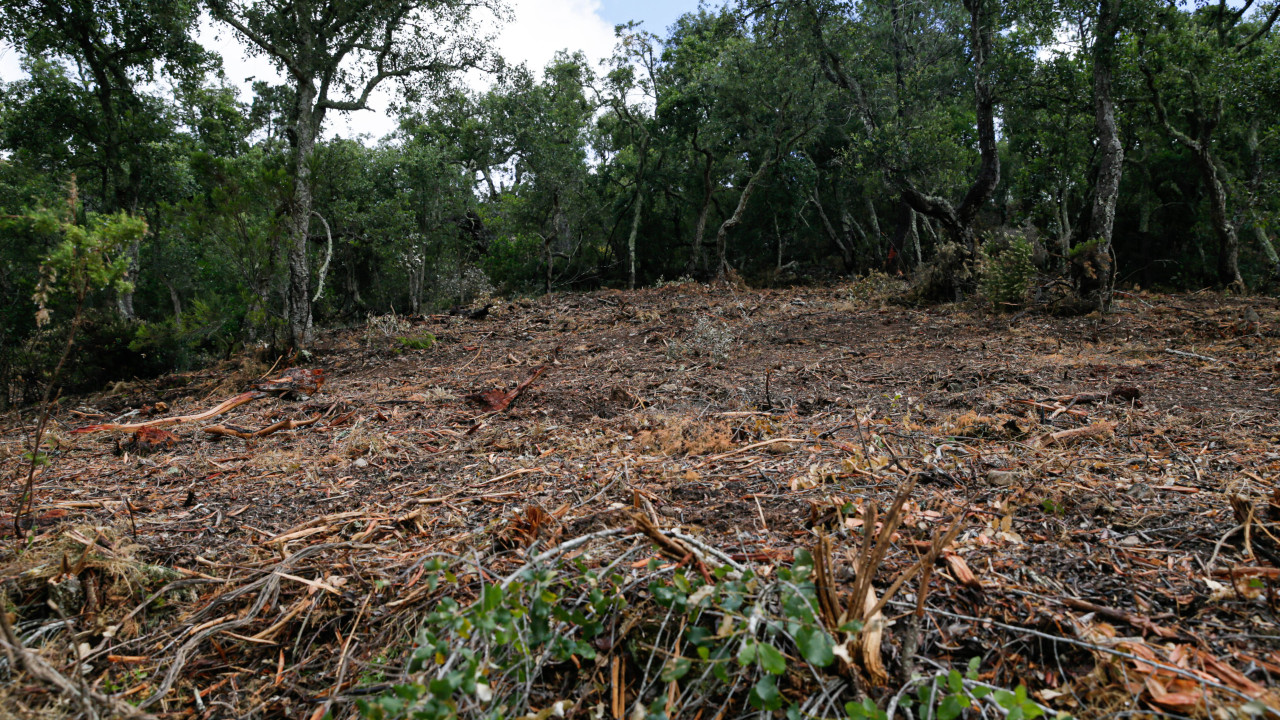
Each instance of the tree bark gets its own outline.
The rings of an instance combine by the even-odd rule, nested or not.
[[[642,191],[638,186],[636,196],[634,213],[628,240],[629,278],[629,289],[634,290],[636,286],[636,249],[637,237],[641,221],[644,196]],[[639,177],[636,182],[639,183]]]
[[[1111,247],[1116,208],[1123,171],[1124,149],[1119,134],[1112,91],[1116,41],[1119,30],[1120,0],[1099,0],[1094,44],[1092,52],[1095,114],[1099,161],[1094,186],[1094,194],[1088,227],[1089,234],[1072,264],[1077,294],[1087,310],[1106,311],[1111,305],[1114,288],[1114,266]]]
[[[183,313],[183,308],[180,296],[175,286],[166,279],[162,278],[161,281],[168,291],[170,297],[174,315],[175,322],[180,321]]]
[[[740,224],[749,199],[756,189],[759,183],[777,158],[770,152],[766,156],[759,167],[751,177],[743,190],[733,214],[721,224],[717,234],[717,279],[724,279],[730,269],[727,260],[727,237],[729,230]]]
[[[1219,241],[1218,254],[1218,274],[1220,282],[1238,292],[1244,292],[1245,285],[1239,269],[1239,242],[1237,230],[1229,214],[1226,188],[1216,163],[1207,144],[1195,155],[1210,196],[1212,222]]]
[[[827,215],[820,199],[820,192],[815,188],[812,192],[811,198],[818,213],[823,227],[832,243],[837,247],[841,254],[845,272],[847,273],[852,271],[855,259],[852,243],[837,230]]]
[[[714,186],[712,175],[714,157],[710,150],[699,147],[697,140],[697,131],[695,130],[693,145],[694,149],[704,156],[704,164],[702,174],[704,192],[695,228],[691,261],[691,269],[695,272],[700,273],[705,269],[704,243],[705,233],[714,194]]]
[[[312,195],[311,162],[324,113],[323,109],[316,107],[317,92],[313,82],[301,79],[296,85],[296,99],[291,123],[294,135],[294,158],[293,195],[290,208],[288,258],[289,277],[286,298],[288,341],[297,350],[304,350],[312,339],[312,314],[308,255],[309,231],[312,212]]]

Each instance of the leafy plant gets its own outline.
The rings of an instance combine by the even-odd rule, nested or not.
[[[53,322],[52,304],[59,296],[68,295],[73,299],[74,309],[65,344],[45,388],[42,399],[43,411],[32,436],[30,462],[26,479],[13,519],[15,536],[22,536],[22,518],[29,512],[33,502],[33,484],[37,465],[47,461],[39,451],[48,419],[53,392],[74,345],[77,333],[84,319],[86,301],[93,290],[112,288],[119,292],[131,291],[132,287],[127,280],[129,264],[125,250],[140,241],[148,229],[144,220],[121,213],[108,216],[89,214],[83,223],[76,221],[81,211],[75,184],[73,180],[66,208],[60,214],[43,208],[16,219],[36,233],[55,237],[52,248],[40,266],[40,277],[32,299],[36,304],[35,323],[42,328]]]
[[[1035,267],[1033,262],[1034,248],[1027,239],[1019,237],[1000,243],[990,243],[982,247],[980,269],[981,277],[980,284],[983,294],[998,306],[1020,306],[1025,300],[1035,275]]]
[[[630,711],[616,704],[614,709],[660,719],[674,707],[735,702],[744,709],[803,716],[806,690],[850,656],[823,624],[814,558],[808,551],[798,550],[790,566],[779,567],[770,580],[726,563],[710,571],[695,561],[697,569],[650,560],[639,579],[617,571],[627,552],[603,568],[589,568],[581,558],[548,567],[531,565],[503,581],[486,582],[468,605],[446,596],[427,617],[406,662],[404,680],[386,692],[356,703],[360,714],[369,720],[548,717],[565,704],[553,693],[566,691],[566,677],[593,667],[641,668],[644,676],[630,686],[641,689]],[[1004,692],[979,683],[976,658],[965,677],[956,672],[912,680],[919,690],[902,705],[921,706],[921,716],[949,720],[988,697],[1014,718],[1038,718],[1044,711],[1027,697],[1025,689]],[[429,566],[428,587],[458,586],[459,578],[438,561]],[[849,718],[885,718],[885,712],[869,699],[845,705]],[[858,634],[862,624],[850,621],[837,635]],[[625,617],[631,630],[618,630]]]

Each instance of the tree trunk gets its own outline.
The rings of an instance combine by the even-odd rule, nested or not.
[[[1118,131],[1112,90],[1116,40],[1119,29],[1120,0],[1099,0],[1093,51],[1094,96],[1099,163],[1094,185],[1094,198],[1089,220],[1087,237],[1072,265],[1077,294],[1085,309],[1105,312],[1112,304],[1115,271],[1111,248],[1117,201],[1123,172],[1124,150]]]
[[[870,248],[876,253],[880,252],[883,235],[874,201],[870,193],[865,193],[864,198],[867,213],[867,217],[870,229]]]
[[[704,191],[703,198],[696,223],[693,244],[693,252],[690,265],[694,272],[700,273],[705,269],[704,243],[705,233],[713,198],[714,188],[712,177],[712,170],[714,158],[710,151],[697,147],[695,136],[694,146],[696,150],[704,155],[704,165],[702,174]]]
[[[845,272],[848,273],[852,271],[855,258],[854,249],[849,241],[837,231],[827,215],[820,199],[819,191],[815,188],[812,193],[811,199],[818,212],[823,227],[832,243],[837,247],[841,254]]]
[[[1270,269],[1267,283],[1271,284],[1280,279],[1280,258],[1263,222],[1263,218],[1257,207],[1257,200],[1265,195],[1261,190],[1264,170],[1264,159],[1260,151],[1259,128],[1259,120],[1256,115],[1250,122],[1249,129],[1246,135],[1246,143],[1250,157],[1250,176],[1248,184],[1248,193],[1250,209],[1249,213],[1255,238],[1270,264]]]
[[[976,239],[973,233],[973,223],[982,207],[990,198],[1000,181],[1001,167],[998,150],[994,116],[995,99],[988,75],[987,65],[993,45],[993,32],[987,16],[986,5],[990,0],[966,0],[965,5],[969,8],[972,38],[974,77],[978,140],[981,160],[978,175],[957,210],[957,215],[963,229],[962,233],[971,253],[976,251]]]
[[[773,217],[773,221],[777,243],[777,253],[775,270],[776,274],[780,275],[783,269],[783,259],[785,242],[781,233],[776,212]]]
[[[1202,143],[1200,152],[1196,153],[1197,161],[1199,165],[1210,196],[1212,224],[1219,241],[1218,254],[1218,274],[1220,282],[1239,293],[1245,291],[1245,285],[1239,269],[1239,243],[1237,230],[1229,215],[1227,204],[1227,192],[1218,169],[1207,144]]]
[[[312,82],[299,82],[296,91],[296,104],[293,110],[294,152],[293,196],[290,208],[288,258],[289,277],[286,301],[288,340],[295,350],[305,350],[311,340],[312,320],[308,254],[309,230],[312,211],[312,193],[311,162],[324,111],[315,107],[317,92]]]
[[[730,269],[727,260],[727,239],[728,231],[740,224],[749,199],[756,189],[759,183],[776,159],[770,152],[749,180],[740,197],[733,215],[722,223],[717,234],[717,279],[724,279]]]
[[[918,214],[913,210],[911,210],[911,216],[909,234],[915,257],[917,267],[923,265],[923,257],[919,229],[918,230],[919,219]]]
[[[1266,256],[1271,266],[1270,271],[1270,279],[1273,280],[1280,278],[1280,254],[1278,254],[1262,223],[1262,218],[1255,214],[1253,217],[1253,228],[1256,240]]]
[[[640,226],[644,196],[642,191],[638,186],[633,219],[628,239],[629,279],[629,289],[634,290],[636,286],[636,246],[638,231]]]
[[[171,301],[175,322],[179,322],[182,316],[183,308],[180,296],[175,286],[166,279],[162,278],[161,281],[168,291]]]
[[[545,275],[544,290],[545,294],[550,295],[552,291],[553,277],[553,241],[554,233],[544,236],[544,253]]]
[[[1196,138],[1175,128],[1170,121],[1153,73],[1145,63],[1140,63],[1157,117],[1168,135],[1192,152],[1209,195],[1212,225],[1218,238],[1218,274],[1220,282],[1239,293],[1246,290],[1238,265],[1239,244],[1237,230],[1229,214],[1227,190],[1212,153],[1213,135],[1221,121],[1224,101],[1220,96],[1214,109],[1207,112],[1197,100],[1191,116],[1191,126],[1196,134]],[[1188,73],[1192,86],[1198,88],[1198,81]]]
[[[129,284],[127,289],[119,291],[117,295],[117,308],[120,315],[123,319],[130,322],[136,319],[136,314],[134,306],[134,285],[137,281],[139,263],[140,243],[134,241],[126,251],[126,255],[128,266],[123,279]]]
[[[1058,225],[1058,249],[1062,258],[1068,258],[1070,251],[1073,231],[1069,205],[1069,191],[1066,181],[1062,179],[1057,190],[1058,196],[1055,206]]]

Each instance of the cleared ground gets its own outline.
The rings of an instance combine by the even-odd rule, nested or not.
[[[390,318],[325,336],[301,367],[323,369],[328,382],[309,398],[267,396],[206,422],[169,427],[180,443],[141,453],[126,432],[73,433],[87,424],[140,422],[205,411],[285,369],[250,360],[62,402],[46,439],[52,459],[35,480],[36,540],[19,554],[11,515],[0,517],[6,538],[0,564],[15,631],[59,673],[171,717],[342,717],[402,680],[417,628],[445,594],[467,601],[541,552],[595,532],[579,563],[625,573],[703,571],[724,564],[767,579],[828,537],[834,596],[851,606],[866,525],[888,523],[895,493],[912,481],[883,561],[871,567],[878,598],[959,519],[956,535],[936,560],[918,622],[919,578],[909,579],[884,607],[883,678],[861,658],[779,678],[782,695],[819,717],[863,694],[885,703],[916,673],[980,662],[978,682],[1006,688],[1025,684],[1034,702],[1079,716],[1231,714],[1280,704],[1280,592],[1280,309],[1273,300],[1125,294],[1109,316],[1068,319],[988,312],[965,306],[913,310],[885,303],[882,288],[866,283],[822,290],[758,291],[688,285],[497,303],[485,317]],[[570,717],[624,716],[665,697],[670,714],[708,719],[751,712],[744,690],[698,699],[692,678],[654,682],[653,649],[667,636],[658,666],[693,653],[637,585],[626,610],[602,614],[595,656],[541,665],[506,715],[514,717],[559,705]],[[83,711],[44,679],[9,667],[3,706],[19,717]],[[6,497],[15,498],[27,474],[22,457],[32,417],[0,419],[0,465]],[[315,424],[250,440],[212,436],[202,429],[216,424],[246,431],[319,416]],[[509,390],[546,369],[500,413],[466,397],[494,389]],[[422,570],[442,557],[457,579],[432,588]],[[678,540],[653,567],[655,533]]]

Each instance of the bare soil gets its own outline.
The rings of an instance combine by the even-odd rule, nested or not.
[[[686,285],[498,303],[483,320],[433,315],[326,333],[302,367],[323,369],[328,382],[308,399],[267,397],[201,425],[170,427],[181,443],[149,454],[127,449],[127,433],[74,434],[89,423],[132,422],[204,411],[282,369],[246,360],[60,402],[45,445],[51,457],[35,481],[35,541],[23,547],[13,536],[13,515],[1,515],[0,577],[18,633],[59,671],[170,717],[314,717],[327,705],[340,718],[366,687],[394,681],[418,621],[440,597],[418,584],[423,559],[440,553],[476,558],[495,573],[519,566],[528,546],[628,524],[641,512],[767,572],[830,533],[837,563],[852,564],[870,501],[884,507],[909,476],[917,483],[902,529],[874,584],[883,591],[958,514],[964,527],[933,575],[919,657],[946,666],[984,657],[984,680],[1004,687],[1025,684],[1039,703],[1080,716],[1207,714],[1254,699],[1275,708],[1280,661],[1280,305],[1272,299],[1124,294],[1111,315],[1079,318],[997,313],[965,305],[915,310],[888,303],[882,287],[866,284],[775,292]],[[29,412],[0,418],[0,488],[15,499],[26,476],[24,453],[34,419]],[[6,666],[12,680],[0,704],[17,717],[77,711],[46,684]],[[888,608],[887,663],[896,668],[904,622],[920,591],[911,583]],[[216,423],[251,430],[320,415],[315,425],[247,441],[208,436],[201,427]],[[466,396],[496,388],[509,391],[546,363],[548,369],[503,412],[486,412]],[[585,717],[598,700],[580,687],[569,714]],[[435,336],[428,350],[405,341]],[[79,593],[57,590],[73,578]]]

